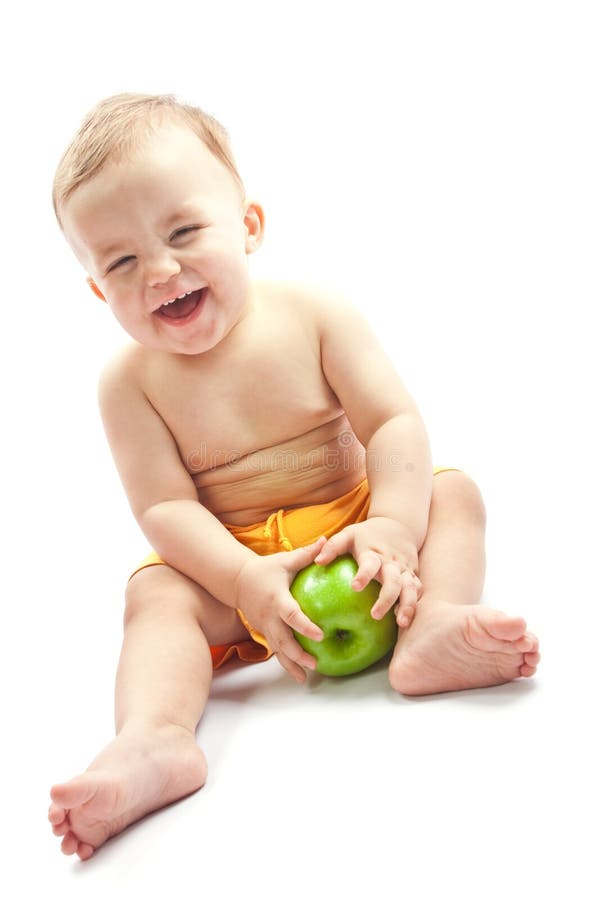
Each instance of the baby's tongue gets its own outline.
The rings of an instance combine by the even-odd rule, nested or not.
[[[198,303],[200,291],[195,291],[188,296],[182,299],[161,307],[161,314],[170,318],[179,318],[184,317],[190,314]]]

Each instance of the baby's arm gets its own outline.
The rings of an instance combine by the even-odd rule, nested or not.
[[[418,569],[418,553],[423,543],[427,529],[432,488],[432,463],[427,433],[418,409],[366,320],[344,300],[337,297],[328,297],[318,305],[317,314],[321,339],[321,357],[324,375],[344,408],[355,433],[367,452],[367,472],[371,496],[367,522],[349,527],[331,538],[316,561],[325,563],[341,553],[353,552],[359,565],[354,587],[361,590],[372,577],[383,583],[379,598],[373,609],[378,619],[393,605],[403,592],[408,603],[407,612],[412,615],[420,585],[416,576]]]
[[[138,384],[134,367],[124,354],[117,357],[106,366],[99,383],[99,400],[101,415],[114,460],[135,518],[154,549],[166,562],[199,583],[221,602],[231,606],[235,579],[252,552],[235,540],[227,530],[198,500],[195,484],[182,463],[174,437]]]
[[[325,538],[305,548],[261,557],[237,541],[217,518],[198,501],[195,484],[182,463],[174,437],[138,384],[134,368],[125,357],[118,357],[104,370],[99,387],[100,411],[113,456],[135,517],[152,546],[165,562],[197,582],[225,605],[241,609],[253,626],[264,634],[283,667],[300,682],[305,679],[301,666],[314,668],[314,660],[293,638],[292,629],[319,641],[323,634],[303,613],[288,590],[296,571],[313,561]]]

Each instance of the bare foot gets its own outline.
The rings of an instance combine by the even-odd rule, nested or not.
[[[151,731],[123,729],[84,773],[63,784],[55,785],[51,790],[52,803],[48,816],[55,834],[63,837],[61,848],[66,855],[76,853],[83,860],[88,859],[101,844],[143,816],[199,789],[205,782],[207,769],[205,757],[189,731],[173,725]]]
[[[406,695],[418,695],[498,685],[522,676],[529,677],[534,674],[540,658],[537,638],[526,630],[525,620],[483,606],[451,604],[443,601],[428,601],[423,597],[419,604],[415,618],[409,628],[401,633],[390,666],[390,683],[395,690]]]

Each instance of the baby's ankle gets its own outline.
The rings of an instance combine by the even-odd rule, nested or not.
[[[117,726],[117,737],[144,737],[155,736],[159,738],[170,738],[185,737],[195,740],[195,729],[188,726],[183,723],[162,717],[142,717],[134,716],[125,720]]]

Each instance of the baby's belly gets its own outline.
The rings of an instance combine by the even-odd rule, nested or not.
[[[246,455],[235,461],[194,475],[199,501],[224,523],[243,526],[263,521],[276,510],[329,502],[347,492],[359,483],[366,475],[365,450],[346,425],[345,429],[336,428],[333,435],[323,434],[321,428],[315,431],[316,442],[307,441],[307,434],[280,445]]]

